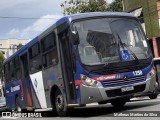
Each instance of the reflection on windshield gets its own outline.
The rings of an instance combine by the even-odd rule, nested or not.
[[[149,53],[148,45],[145,39],[145,38],[141,32],[139,25],[136,20],[131,19],[113,18],[105,18],[101,19],[94,19],[77,22],[74,23],[73,26],[78,32],[80,40],[80,44],[78,45],[78,49],[82,63],[84,64],[91,65],[103,64],[117,62],[121,61],[119,53],[120,49],[119,42],[117,35],[118,34],[122,42],[126,44],[132,52],[136,55],[138,59],[144,59],[148,57],[150,52]],[[136,59],[132,56],[134,54],[129,53],[132,60]]]

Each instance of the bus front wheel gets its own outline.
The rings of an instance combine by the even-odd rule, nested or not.
[[[153,94],[148,96],[150,97],[148,98],[152,99],[156,99],[158,95],[159,94]]]
[[[109,103],[106,101],[102,101],[97,103],[100,105]]]
[[[110,103],[111,103],[113,107],[118,108],[122,108],[125,104],[127,102],[127,98],[125,97],[121,97],[123,98],[119,98],[111,100]]]
[[[67,112],[67,106],[65,102],[64,98],[61,92],[59,91],[61,90],[56,90],[55,97],[55,107],[57,114],[61,117],[62,117],[66,116]]]

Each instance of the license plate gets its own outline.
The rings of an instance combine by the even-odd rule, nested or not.
[[[134,87],[132,86],[127,86],[129,87],[125,87],[121,88],[121,91],[124,92],[134,90]]]

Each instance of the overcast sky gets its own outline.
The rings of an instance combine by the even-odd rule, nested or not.
[[[0,39],[16,38],[21,39],[31,39],[35,37],[50,26],[55,23],[56,20],[63,16],[63,11],[60,6],[60,5],[63,0],[1,0],[0,5]],[[51,19],[20,19],[2,18],[3,17],[13,17],[32,18],[53,18]],[[113,0],[107,0],[109,3]]]

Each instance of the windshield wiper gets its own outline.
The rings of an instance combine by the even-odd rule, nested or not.
[[[120,44],[123,48],[126,47],[134,58],[137,62],[138,64],[139,62],[139,60],[135,54],[128,46],[128,45],[125,44],[127,43],[123,43],[118,33],[117,34]]]

